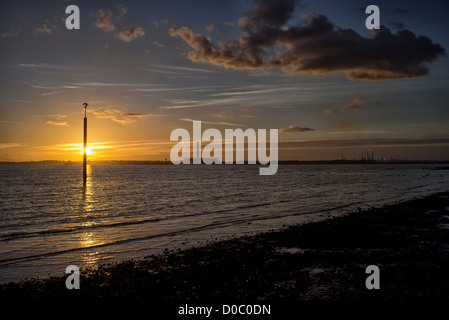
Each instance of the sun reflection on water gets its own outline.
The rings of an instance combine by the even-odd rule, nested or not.
[[[83,186],[83,199],[82,214],[84,218],[91,219],[95,217],[91,216],[94,214],[94,206],[95,202],[94,197],[94,191],[92,177],[92,170],[91,165],[87,164],[87,176],[86,185]],[[98,240],[98,235],[94,231],[90,230],[89,231],[82,233],[80,237],[80,248],[88,248],[95,247],[104,243]],[[96,264],[99,259],[99,252],[95,248],[91,248],[93,249],[85,252],[83,250],[82,258],[83,262],[87,265],[92,265]],[[91,220],[92,221],[86,221],[81,225],[88,228],[96,225],[96,222]]]
[[[94,238],[94,236],[93,232],[86,232],[81,235],[81,247],[86,248],[94,246],[97,244]]]

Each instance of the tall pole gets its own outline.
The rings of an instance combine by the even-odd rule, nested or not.
[[[85,107],[84,122],[84,130],[83,157],[83,185],[86,186],[87,178],[87,154],[86,150],[87,146],[87,121],[86,110],[88,105],[87,103],[83,103],[84,109]]]

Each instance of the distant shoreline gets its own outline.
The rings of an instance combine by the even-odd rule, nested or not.
[[[310,160],[306,161],[300,160],[284,160],[277,163],[281,165],[322,164],[449,164],[449,160]],[[161,160],[151,161],[129,160],[95,160],[87,162],[90,164],[97,165],[172,165],[171,161],[165,161]],[[0,161],[0,165],[30,165],[37,164],[60,165],[82,165],[82,161],[73,161],[51,160],[44,160],[40,161],[17,161],[19,162]],[[248,163],[244,164],[248,166]]]

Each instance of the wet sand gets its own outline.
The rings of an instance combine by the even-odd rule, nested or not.
[[[67,290],[65,286],[65,276],[42,279],[29,279],[19,282],[0,285],[0,300],[5,301],[72,299],[87,301],[116,299],[149,302],[157,301],[187,303],[235,301],[241,302],[248,301],[262,303],[291,302],[300,300],[379,301],[449,301],[449,191],[427,197],[385,207],[351,213],[345,216],[328,220],[231,240],[212,242],[206,246],[182,250],[169,251],[137,260],[102,265],[96,269],[81,270],[81,290]],[[368,290],[365,285],[366,275],[365,268],[369,265],[377,265],[380,270],[380,290]]]

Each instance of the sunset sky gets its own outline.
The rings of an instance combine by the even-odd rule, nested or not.
[[[89,145],[92,150],[91,160],[162,160],[169,157],[171,147],[170,134],[176,128],[192,129],[192,120],[201,120],[204,128],[216,128],[223,132],[227,128],[279,129],[279,159],[317,160],[359,157],[373,151],[376,157],[449,160],[449,62],[446,55],[449,48],[449,1],[336,1],[332,0],[300,1],[224,1],[170,1],[2,1],[0,25],[0,113],[0,161],[57,160],[82,160],[81,152],[83,120],[83,101],[88,103]],[[365,28],[365,7],[371,4],[379,5],[381,29],[373,33]],[[80,30],[67,30],[65,8],[72,4],[80,7]]]

